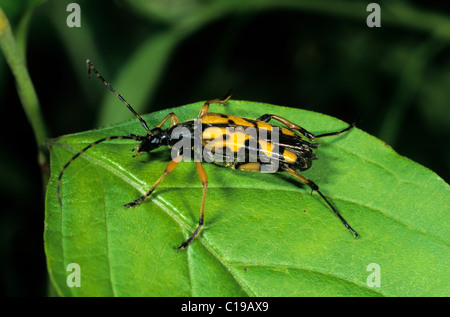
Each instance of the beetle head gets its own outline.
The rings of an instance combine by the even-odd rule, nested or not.
[[[161,128],[157,127],[151,130],[150,130],[148,134],[143,136],[139,136],[136,140],[143,141],[140,144],[133,149],[137,152],[135,156],[139,155],[143,152],[149,152],[153,150],[158,148],[165,143],[167,137],[166,134]]]

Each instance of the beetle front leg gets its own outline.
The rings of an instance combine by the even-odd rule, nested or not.
[[[163,174],[146,193],[146,194],[142,196],[134,201],[124,205],[124,207],[129,208],[133,208],[142,203],[147,199],[156,188],[164,179],[170,172],[172,172],[181,160],[177,160],[177,158],[175,159],[170,161],[167,166]]]

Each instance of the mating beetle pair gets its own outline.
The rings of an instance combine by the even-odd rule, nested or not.
[[[145,135],[110,136],[94,141],[72,157],[63,167],[58,177],[57,184],[57,194],[59,203],[62,207],[61,193],[61,183],[63,175],[69,165],[79,156],[90,148],[100,143],[115,139],[129,139],[141,142],[135,148],[136,156],[144,152],[149,152],[164,145],[173,148],[180,139],[187,138],[193,143],[197,126],[200,121],[200,150],[212,154],[211,159],[207,161],[218,165],[248,171],[261,172],[270,164],[260,155],[250,157],[252,152],[262,152],[276,163],[274,172],[286,172],[310,187],[312,191],[316,191],[338,217],[347,229],[352,232],[356,239],[359,235],[347,222],[338,211],[321,192],[316,184],[298,173],[310,168],[313,160],[317,159],[312,150],[318,147],[318,143],[311,143],[316,139],[331,136],[337,136],[351,129],[354,124],[340,131],[315,135],[294,123],[282,117],[272,114],[265,114],[255,119],[250,119],[237,116],[209,112],[210,104],[216,103],[223,104],[231,97],[231,92],[221,99],[207,100],[202,107],[197,119],[180,122],[178,118],[174,113],[169,113],[155,128],[150,129],[147,124],[125,99],[101,76],[92,63],[88,60],[88,76],[92,72],[122,101],[140,122],[146,131]],[[163,173],[148,191],[141,197],[123,206],[133,208],[144,202],[169,173],[173,171],[183,157],[192,157],[196,151],[186,151],[178,150],[166,167]],[[208,178],[201,161],[196,160],[196,169],[203,187],[203,191],[198,226],[188,239],[179,245],[176,249],[184,249],[190,245],[198,235],[204,223],[204,217]],[[178,139],[173,137],[173,131],[182,128],[191,133],[181,134]],[[270,120],[278,121],[286,127],[280,127],[269,124]],[[170,128],[162,129],[163,124],[170,119]],[[244,153],[240,160],[236,159],[237,153]],[[247,133],[252,127],[257,134]],[[238,131],[240,137],[236,139],[236,134],[229,131]],[[276,138],[271,137],[276,134]]]

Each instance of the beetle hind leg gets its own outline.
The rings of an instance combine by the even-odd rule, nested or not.
[[[351,124],[346,128],[342,130],[335,132],[326,133],[318,135],[313,134],[300,126],[284,118],[277,115],[271,114],[265,114],[255,119],[261,121],[268,123],[271,119],[278,121],[286,126],[286,127],[299,133],[307,138],[311,141],[316,139],[321,138],[332,136],[337,136],[352,129],[355,125],[355,123]]]
[[[303,176],[299,174],[293,170],[287,167],[286,166],[285,170],[297,179],[301,181],[305,184],[309,186],[313,191],[316,191],[332,210],[341,221],[347,229],[347,230],[351,231],[355,239],[359,237],[360,236],[347,222],[339,212],[329,201],[322,193],[319,189],[319,188],[314,182]]]

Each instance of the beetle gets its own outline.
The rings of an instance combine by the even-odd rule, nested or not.
[[[352,228],[339,212],[322,193],[314,182],[298,173],[310,169],[312,162],[318,158],[312,151],[320,145],[312,141],[326,137],[337,136],[352,129],[356,124],[352,124],[343,130],[316,135],[283,117],[273,114],[265,114],[255,119],[244,118],[239,116],[208,112],[210,105],[215,103],[224,104],[231,98],[231,90],[224,98],[205,101],[196,119],[180,122],[175,113],[171,112],[154,128],[150,129],[146,122],[120,94],[102,77],[91,62],[87,59],[88,77],[93,73],[102,81],[104,85],[118,97],[136,117],[147,132],[143,135],[129,134],[125,136],[111,136],[100,139],[91,143],[77,153],[62,167],[57,180],[57,195],[59,204],[62,208],[61,190],[62,178],[68,166],[78,157],[92,147],[103,142],[115,139],[129,139],[140,142],[134,149],[137,156],[145,152],[149,152],[162,146],[172,147],[172,159],[167,165],[163,173],[144,195],[123,206],[127,208],[133,208],[143,203],[157,187],[176,167],[183,158],[195,158],[197,154],[206,154],[200,159],[194,160],[203,189],[198,226],[188,239],[175,248],[179,250],[184,249],[190,245],[198,235],[204,224],[205,202],[208,183],[208,178],[201,162],[213,163],[217,165],[246,171],[261,172],[267,169],[272,172],[286,172],[298,180],[310,187],[312,192],[316,191],[336,215],[347,229],[352,232],[355,239],[360,235]],[[270,124],[271,119],[280,122],[285,127],[280,127]],[[179,147],[179,143],[194,145],[197,140],[197,146]],[[170,119],[170,127],[166,129],[161,128]]]

